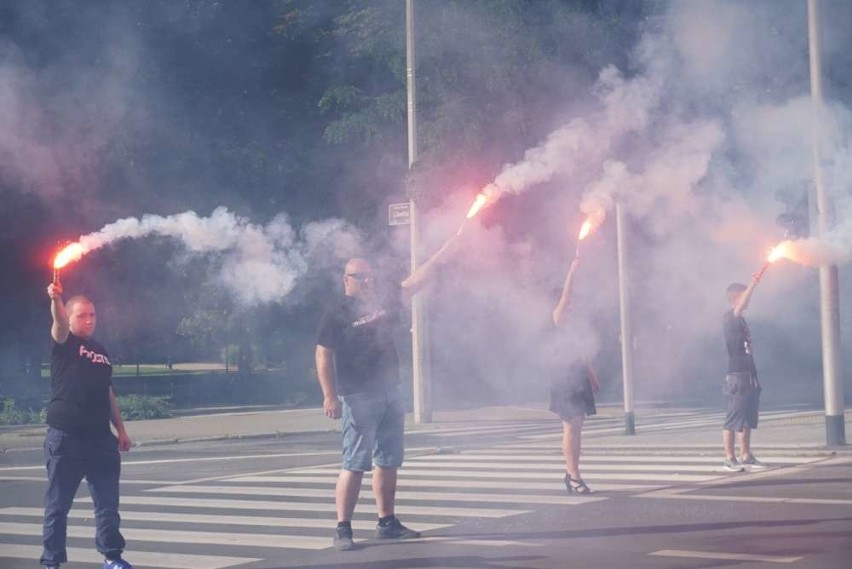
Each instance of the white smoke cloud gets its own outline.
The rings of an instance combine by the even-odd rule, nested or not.
[[[223,269],[218,279],[241,303],[249,305],[280,300],[287,296],[310,268],[340,262],[359,253],[361,249],[361,236],[356,230],[341,220],[330,220],[307,223],[298,235],[284,215],[277,216],[265,226],[254,224],[220,206],[208,217],[201,217],[193,210],[169,216],[145,215],[140,218],[121,219],[79,239],[80,251],[72,260],[76,260],[86,254],[124,239],[138,239],[156,235],[175,239],[193,254],[211,253],[223,256]]]

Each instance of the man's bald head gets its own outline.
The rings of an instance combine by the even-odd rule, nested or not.
[[[369,262],[361,258],[352,258],[345,264],[343,277],[345,295],[363,298],[371,296],[373,292],[374,275],[372,267]]]

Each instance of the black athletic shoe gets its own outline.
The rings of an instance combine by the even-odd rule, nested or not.
[[[353,532],[351,527],[337,527],[334,535],[333,544],[334,548],[339,551],[345,551],[354,549],[355,545],[353,539]]]
[[[378,539],[411,539],[421,537],[421,533],[410,529],[405,526],[395,517],[387,526],[377,525],[375,536]]]

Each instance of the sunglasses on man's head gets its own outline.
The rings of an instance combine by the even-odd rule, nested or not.
[[[344,275],[360,282],[364,282],[372,278],[373,278],[373,273],[367,272],[358,272],[354,273],[349,273]]]

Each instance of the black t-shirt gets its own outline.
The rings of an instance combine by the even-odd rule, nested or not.
[[[388,300],[369,307],[354,297],[346,296],[327,307],[320,321],[317,343],[334,351],[338,395],[346,395],[373,390],[399,382],[399,366],[397,354],[393,340],[394,330],[399,324],[400,306],[397,294],[391,296]]]
[[[103,346],[94,340],[81,338],[70,333],[64,344],[59,344],[52,340],[51,367],[51,398],[47,408],[47,424],[52,427],[83,435],[99,436],[110,432],[109,424],[111,412],[109,392],[111,386],[112,367],[107,353]]]
[[[756,376],[756,368],[753,357],[753,348],[749,328],[744,318],[735,316],[732,310],[725,312],[723,326],[725,339],[728,355],[728,373],[741,372],[749,372]]]

